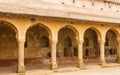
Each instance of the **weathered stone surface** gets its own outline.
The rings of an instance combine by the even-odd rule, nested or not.
[[[11,0],[13,1],[7,0],[0,0],[0,11],[5,13],[9,13],[10,11],[10,13],[25,14],[29,14],[43,16],[60,17],[65,18],[63,17],[70,18],[86,20],[89,20],[105,22],[109,22],[120,23],[119,18],[120,20],[119,8],[120,10],[119,4],[113,3],[108,3],[107,1],[105,2],[102,0],[96,1],[98,0],[91,0],[93,1],[85,0],[74,0],[76,1],[70,0],[56,0],[58,1],[52,0],[34,0],[28,1],[30,0],[24,0],[23,2],[19,0]],[[4,10],[5,9],[7,10]]]
[[[120,58],[119,46],[120,34],[120,26],[116,23],[120,23],[120,13],[118,13],[119,5],[110,2],[111,6],[108,6],[109,4],[105,2],[101,1],[91,0],[93,1],[83,0],[75,0],[75,3],[71,0],[61,0],[50,2],[52,0],[33,0],[29,1],[27,0],[20,2],[17,0],[10,1],[6,0],[5,1],[1,0],[0,3],[0,56],[0,60],[6,60],[17,59],[18,61],[18,72],[25,72],[25,64],[29,62],[33,62],[37,64],[41,63],[42,64],[51,64],[51,68],[54,69],[58,68],[58,66],[57,62],[60,63],[70,63],[74,61],[80,68],[84,63],[84,58],[86,62],[87,61],[98,60],[100,61],[102,65],[106,64],[105,58],[108,56],[114,56],[113,60],[114,59],[116,59],[119,63],[119,60],[115,58]],[[28,61],[30,60],[26,61],[24,65],[24,57],[28,59],[32,59],[34,60]],[[114,5],[115,9],[113,11],[113,7]],[[10,14],[12,13],[18,13],[16,14]],[[107,22],[113,22],[111,23],[105,23]],[[34,59],[36,59],[40,59],[39,61]],[[92,20],[93,21],[88,21],[88,20]],[[2,10],[5,9],[7,10]],[[40,17],[43,16],[45,17]],[[98,22],[101,21],[103,22]]]

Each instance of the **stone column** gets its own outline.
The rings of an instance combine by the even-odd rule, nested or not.
[[[77,65],[79,68],[84,66],[83,59],[83,40],[79,40],[78,43],[78,65]]]
[[[24,58],[24,47],[25,39],[19,39],[18,42],[18,73],[25,73]]]
[[[105,41],[99,41],[100,45],[100,63],[103,67],[106,63],[105,58]]]
[[[54,38],[51,42],[51,68],[52,70],[57,69],[56,54],[56,52],[57,40],[54,40]]]
[[[119,63],[120,65],[120,41],[117,41],[117,60],[116,58],[117,63]]]

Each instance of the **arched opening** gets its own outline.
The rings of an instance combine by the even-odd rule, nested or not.
[[[25,59],[26,67],[27,69],[36,68],[38,67],[42,69],[49,69],[50,63],[51,50],[50,45],[50,32],[48,28],[41,24],[38,24],[34,25],[27,30],[26,35],[25,51],[25,57],[26,61]],[[34,64],[34,66],[32,65],[30,64]]]
[[[84,38],[83,49],[83,53],[84,61],[87,65],[88,63],[91,64],[98,64],[99,62],[99,51],[100,53],[98,41],[97,39],[99,34],[98,34],[92,29],[90,28],[86,30],[84,34]]]
[[[115,63],[116,62],[117,52],[117,47],[118,43],[117,45],[117,41],[116,37],[117,39],[116,33],[112,30],[108,30],[106,34],[106,38],[105,49],[105,58],[107,63]]]
[[[17,37],[16,37],[18,33],[17,34],[17,29],[11,24],[7,22],[3,21],[0,21],[0,68],[1,66],[0,71],[6,71],[6,73],[9,68],[12,72],[12,70],[16,71],[16,69],[12,69],[10,68],[14,68],[12,67],[16,68],[17,64],[17,54],[18,48]],[[3,67],[5,68],[2,68]]]
[[[60,29],[58,33],[58,38],[57,53],[57,57],[58,65],[60,66],[64,65],[65,66],[72,66],[76,65],[77,61],[78,49],[77,45],[77,41],[76,36],[77,38],[76,32],[72,29],[67,27],[63,27],[65,28]]]

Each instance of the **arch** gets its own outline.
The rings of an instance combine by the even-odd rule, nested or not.
[[[120,39],[120,35],[118,31],[116,30],[118,29],[112,28],[108,28],[110,29],[106,30],[105,38],[107,38],[109,39],[105,41],[107,42],[108,40],[108,46],[105,46],[105,49],[106,61],[110,63],[110,62],[114,63],[112,62],[117,62],[117,57],[118,53],[117,53],[119,49],[118,50],[118,45],[117,41]],[[112,56],[113,57],[114,55],[114,59],[110,59],[108,60],[108,57],[106,56]],[[110,60],[112,61],[108,61]]]
[[[4,20],[0,20],[0,25],[2,25],[2,24],[7,26],[11,28],[12,28],[12,31],[13,29],[16,33],[16,38],[18,38],[18,30],[16,26],[15,28],[15,25],[9,22]]]
[[[0,47],[1,51],[0,49],[1,52],[0,53],[2,53],[1,58],[6,60],[9,59],[16,59],[17,57],[18,43],[17,39],[18,41],[18,30],[15,26],[14,24],[13,26],[13,24],[9,22],[4,20],[0,20],[0,43],[1,43]]]
[[[28,30],[33,27],[38,25],[38,26],[42,27],[47,31],[49,35],[49,39],[51,40],[52,36],[52,32],[49,27],[48,27],[45,25],[41,23],[37,23],[35,24],[34,24],[27,28],[26,32],[25,32],[26,34]]]
[[[97,36],[97,40],[102,40],[101,32],[96,28],[94,27],[90,27],[86,29],[85,30],[83,35],[85,35],[85,32],[90,29],[91,29],[96,32]]]
[[[32,58],[39,57],[47,57],[47,55],[50,51],[51,53],[51,47],[50,49],[51,44],[50,41],[51,43],[51,38],[52,38],[51,34],[52,34],[50,29],[46,26],[40,23],[37,23],[33,25],[28,28],[26,32],[26,36],[27,46],[25,50],[26,52],[25,54],[27,59],[28,58],[34,57]],[[30,52],[33,51],[34,50],[33,54],[34,53],[32,56]]]
[[[115,34],[117,40],[120,39],[120,34],[118,30],[114,28],[110,28],[106,31],[105,36],[106,37],[108,31],[113,31]]]
[[[101,40],[101,34],[100,33],[96,28],[92,27],[93,28],[89,27],[91,28],[87,28],[84,33],[84,37],[83,50],[83,56],[84,60],[87,59],[88,59],[87,63],[90,62],[90,59],[94,59],[99,58],[100,54],[99,55],[100,48],[100,44],[99,46],[98,40]],[[95,64],[100,62],[97,62],[100,60],[95,60],[97,61],[93,60],[93,64],[94,62]]]
[[[58,35],[60,31],[61,30],[65,28],[67,28],[71,30],[75,33],[77,41],[78,39],[79,33],[76,28],[70,25],[67,25],[63,27],[58,30]]]
[[[35,23],[37,24],[34,24],[27,29],[26,34],[27,47],[25,49],[25,58],[27,58],[31,59],[31,61],[37,58],[38,59],[41,61],[43,61],[43,59],[48,60],[50,60],[51,54],[51,46],[50,48],[51,44],[51,42],[50,44],[52,37],[52,33],[50,29],[45,25],[40,23]],[[43,64],[48,66],[50,64],[46,64],[51,62],[50,61],[46,62],[48,63],[41,62],[41,64],[39,64],[40,66],[43,65]],[[36,64],[38,63],[33,63]],[[25,65],[28,66],[30,65]]]
[[[57,48],[58,56],[67,56],[67,57],[71,56],[71,57],[76,55],[76,54],[78,47],[78,32],[73,26],[67,25],[61,28],[60,29],[58,32],[58,43]],[[67,54],[64,53],[68,52],[67,53]]]

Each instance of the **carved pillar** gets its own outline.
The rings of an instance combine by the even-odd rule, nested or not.
[[[120,41],[118,39],[117,44],[117,60],[116,58],[117,63],[119,63],[120,65]]]
[[[78,43],[78,65],[76,66],[80,67],[84,66],[83,59],[83,40],[79,40]]]
[[[18,73],[25,73],[25,69],[24,60],[24,47],[25,39],[18,39]]]
[[[57,69],[56,54],[56,52],[57,40],[54,40],[54,38],[51,42],[51,68],[52,70]]]
[[[105,65],[106,64],[105,57],[105,41],[99,41],[100,47],[100,63],[101,65]]]

